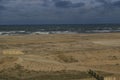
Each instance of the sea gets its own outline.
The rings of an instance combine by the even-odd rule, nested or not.
[[[36,25],[32,25],[28,24],[30,25],[0,25],[0,35],[11,35],[26,34],[38,34],[36,35],[43,34],[72,34],[87,33],[115,33],[120,32],[120,24],[44,24]]]

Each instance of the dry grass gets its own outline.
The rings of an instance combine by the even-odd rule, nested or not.
[[[0,36],[0,50],[1,56],[9,56],[7,55],[13,56],[18,58],[19,56],[19,60],[16,60],[15,63],[9,63],[9,65],[12,64],[18,63],[18,64],[23,66],[25,69],[29,70],[40,71],[44,71],[48,72],[65,70],[86,71],[89,69],[92,69],[102,71],[116,74],[120,74],[120,44],[120,33],[101,33],[99,34],[60,34],[40,35],[29,35],[5,36]],[[3,64],[5,65],[0,65],[0,69],[2,69],[2,67],[9,67],[8,64]],[[1,64],[8,62],[6,61]]]
[[[58,57],[60,62],[70,63],[74,63],[79,61],[72,56],[68,56],[61,54],[60,54],[56,57]]]
[[[3,50],[3,54],[6,55],[23,55],[24,54],[21,50],[17,49],[5,49],[7,50]]]
[[[4,80],[73,80],[87,78],[91,78],[86,72],[76,71],[59,71],[51,72],[37,71],[29,71],[23,68],[24,67],[17,64],[16,65],[14,68],[3,69],[5,70],[0,71],[0,78]]]

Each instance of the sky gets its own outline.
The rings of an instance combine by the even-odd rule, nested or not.
[[[113,23],[120,23],[120,0],[0,0],[0,24],[96,24]]]

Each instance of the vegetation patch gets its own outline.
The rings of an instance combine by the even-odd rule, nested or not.
[[[7,62],[13,62],[18,60],[18,58],[16,57],[4,57],[0,59],[0,64],[7,63],[5,62],[9,63]]]
[[[72,63],[77,62],[79,61],[72,56],[68,56],[61,54],[56,57],[58,57],[60,61],[67,63]]]
[[[63,71],[49,72],[34,71],[31,71],[24,69],[24,67],[20,65],[16,64],[17,65],[13,68],[5,69],[0,71],[0,78],[3,80],[74,80],[75,79],[76,80],[77,79],[90,78],[89,74],[85,72],[75,71]]]

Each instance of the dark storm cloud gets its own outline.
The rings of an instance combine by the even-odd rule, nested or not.
[[[98,2],[102,4],[100,6],[97,7],[102,8],[101,12],[99,12],[101,14],[103,12],[106,13],[106,14],[110,12],[111,13],[113,13],[116,10],[116,8],[120,7],[120,1],[115,1],[115,0],[96,0],[96,2]],[[118,9],[117,10],[118,10]],[[119,11],[118,11],[119,12]],[[113,15],[114,15],[114,14]]]
[[[48,0],[43,0],[43,4],[40,6],[49,7],[50,3],[50,1]]]
[[[113,6],[118,7],[120,7],[120,1],[117,1],[113,3]]]
[[[95,0],[98,2],[103,3],[107,3],[107,1],[105,0]]]
[[[0,5],[0,10],[4,10],[6,8],[4,6]]]
[[[109,8],[110,7],[111,9],[112,4],[111,0],[107,1],[109,0],[97,0],[95,1],[101,3],[101,6],[98,7],[102,7]]]
[[[0,0],[0,12],[6,8],[4,7],[6,6],[2,5],[2,0]]]
[[[0,11],[7,9],[6,8],[4,4],[8,2],[10,0],[0,0]]]
[[[112,7],[109,7],[114,9],[116,7],[120,7],[120,1],[119,0],[115,1],[109,0],[95,0],[98,2],[104,4],[102,5],[106,7],[110,6]],[[101,5],[100,7],[102,7]]]
[[[100,4],[98,5],[93,7],[93,11],[96,11],[98,15],[99,14],[104,15],[104,14],[108,15],[106,14],[112,13],[116,10],[115,6],[117,5],[113,5],[118,1],[108,0],[95,0],[95,4]],[[91,3],[91,5],[92,5],[92,4]],[[114,14],[113,13],[113,15],[114,15]]]
[[[84,6],[84,3],[78,2],[80,3],[73,3],[70,1],[57,0],[59,1],[52,0],[54,1],[54,5],[59,8],[76,8]]]
[[[119,20],[118,22],[120,22],[120,4],[120,0],[0,0],[0,24],[1,22],[10,23],[15,23],[13,22],[20,23],[40,23],[38,22],[43,23],[79,23],[102,22],[107,22],[107,20],[113,22],[111,21],[116,22],[114,21]],[[2,11],[2,15],[1,13]]]

